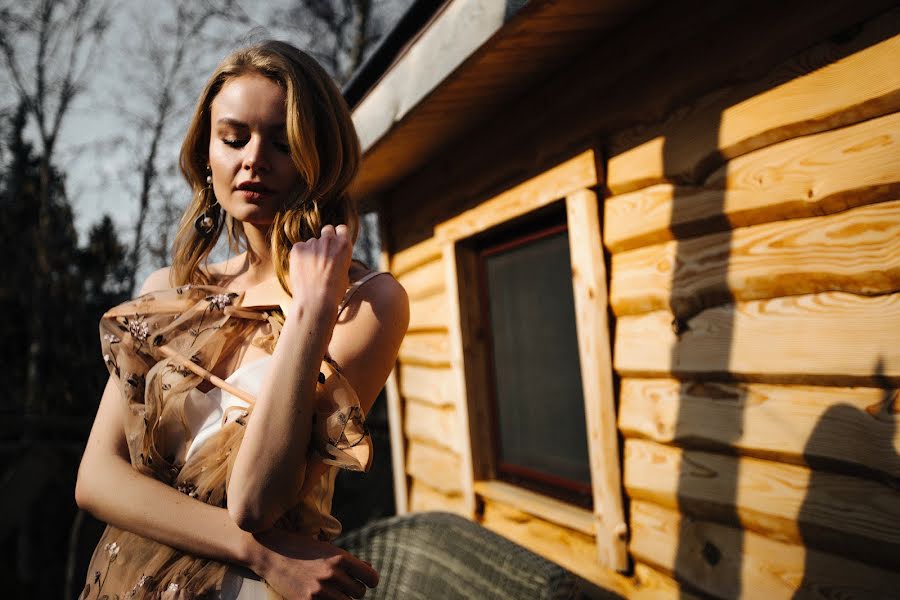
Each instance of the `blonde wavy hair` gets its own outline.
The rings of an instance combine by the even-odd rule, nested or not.
[[[355,242],[359,228],[358,208],[347,193],[347,188],[358,170],[360,158],[359,141],[347,106],[340,92],[330,77],[312,57],[288,43],[269,40],[236,51],[224,59],[210,78],[201,94],[181,149],[180,169],[195,193],[181,220],[174,244],[171,283],[176,286],[188,283],[206,285],[213,283],[204,267],[224,228],[231,249],[236,252],[248,246],[242,223],[226,214],[210,237],[204,237],[194,228],[194,222],[206,209],[206,182],[211,125],[211,103],[227,81],[246,74],[260,74],[280,86],[286,94],[286,127],[291,156],[303,183],[297,195],[278,211],[269,233],[272,255],[277,276],[283,288],[290,293],[287,276],[289,251],[294,243],[320,236],[322,226],[346,224]]]

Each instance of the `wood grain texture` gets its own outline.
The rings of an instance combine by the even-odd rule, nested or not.
[[[617,317],[669,308],[679,318],[688,318],[706,308],[733,300],[744,301],[839,290],[868,296],[900,291],[900,199],[892,202],[860,207],[832,215],[765,224],[622,252],[613,256],[610,302]],[[898,146],[898,173],[900,177],[900,150]]]
[[[407,473],[415,479],[423,481],[429,486],[445,494],[462,494],[462,484],[460,480],[460,460],[458,455],[449,450],[428,444],[419,440],[408,439],[406,463]]]
[[[422,298],[410,300],[410,320],[407,332],[411,333],[425,331],[447,331],[448,327],[449,301],[445,293],[437,293]]]
[[[448,334],[442,331],[427,331],[425,332],[410,332],[404,337],[399,350],[399,360],[404,364],[449,368],[451,366],[450,341]]]
[[[605,204],[604,244],[615,253],[677,238],[686,238],[729,229],[781,220],[835,213],[856,206],[900,198],[900,112],[850,126],[791,140],[738,157],[713,173],[699,186],[664,183],[608,198]]]
[[[455,244],[451,242],[442,245],[442,259],[445,287],[449,301],[448,328],[449,354],[455,395],[458,399],[456,410],[461,426],[456,429],[460,459],[458,477],[460,482],[462,495],[470,518],[474,518],[476,511],[476,499],[473,484],[477,475],[477,457],[472,432],[477,430],[473,426],[470,408],[475,408],[477,401],[468,395],[472,389],[465,352],[467,335],[465,314],[462,307],[477,290],[465,284],[465,266],[461,270]]]
[[[407,399],[412,399],[438,406],[455,406],[459,405],[459,399],[455,392],[454,374],[450,368],[435,368],[401,363],[399,367],[399,388],[401,396]]]
[[[585,534],[591,536],[595,536],[595,519],[590,511],[542,494],[498,480],[475,481],[475,491],[478,496],[516,508],[539,518]]]
[[[870,385],[882,386],[883,382],[900,383],[900,351],[896,342],[900,323],[900,294],[867,297],[838,292],[828,292],[727,305],[708,309],[686,322],[678,324],[680,335],[674,333],[672,312],[660,311],[617,319],[615,366],[621,376],[722,376],[763,382]]]
[[[886,600],[900,587],[900,573],[798,545],[780,542],[749,531],[743,531],[724,525],[681,515],[676,511],[642,501],[634,501],[631,506],[632,543],[631,550],[637,560],[648,563],[705,593],[720,598],[762,598],[774,600],[796,598]],[[739,573],[739,579],[729,575]]]
[[[446,511],[455,513],[468,518],[470,516],[467,512],[461,495],[454,493],[448,494],[429,486],[421,480],[413,479],[410,486],[410,510],[415,512],[432,511]]]
[[[592,190],[581,190],[566,197],[567,218],[580,369],[584,401],[594,509],[597,525],[597,547],[601,564],[619,571],[626,571],[629,565],[626,547],[627,529],[623,508],[610,337],[607,310],[606,264],[602,249],[597,195]]]
[[[439,407],[409,399],[406,403],[403,425],[404,432],[408,438],[425,441],[432,445],[448,449],[458,454],[461,452],[461,439],[458,433],[458,418],[454,408],[450,406]]]
[[[452,256],[454,260],[456,279],[448,283],[448,287],[456,283],[459,301],[454,315],[458,320],[458,328],[452,332],[454,343],[460,344],[454,348],[461,358],[459,371],[460,385],[464,385],[467,404],[466,428],[463,432],[464,437],[468,432],[468,446],[471,450],[473,479],[481,480],[494,479],[496,475],[492,402],[490,387],[494,384],[491,377],[487,335],[488,325],[485,321],[486,311],[482,305],[481,286],[479,275],[478,256],[474,249],[463,244],[448,243],[445,247],[445,255],[448,265]]]
[[[900,34],[807,73],[807,51],[779,66],[780,70],[796,73],[796,77],[752,95],[743,89],[722,89],[677,112],[663,123],[654,127],[657,136],[644,143],[620,152],[618,148],[628,148],[635,134],[626,131],[611,142],[607,185],[613,193],[623,193],[665,181],[698,181],[715,165],[780,141],[857,122],[900,110],[900,73],[896,67],[896,57],[900,52]],[[712,146],[700,131],[713,125],[717,128],[717,143]],[[771,77],[774,81],[784,80],[784,74],[776,71]],[[743,87],[761,87],[758,80]]]
[[[390,260],[390,271],[397,277],[406,273],[417,267],[440,259],[441,255],[441,250],[439,242],[432,237],[430,237],[420,243],[403,249],[391,255]],[[397,226],[402,226],[402,222],[394,225]]]
[[[481,524],[494,531],[562,566],[600,587],[626,597],[631,585],[626,577],[600,565],[596,555],[595,541],[593,537],[549,522],[500,502],[485,500]]]
[[[512,220],[561,199],[571,192],[596,185],[601,178],[598,172],[597,158],[593,150],[587,150],[553,168],[498,195],[481,203],[477,206],[447,220],[435,227],[435,237],[444,241],[455,241],[478,234],[504,222]]]
[[[444,279],[443,272],[444,268],[441,260],[437,260],[420,265],[398,277],[397,279],[407,292],[411,302],[444,292]]]
[[[731,452],[822,469],[829,468],[855,474],[900,478],[900,401],[897,389],[779,385],[627,378],[621,382],[619,427],[623,435],[694,448],[726,448]],[[721,428],[720,423],[741,423],[739,435]]]
[[[804,467],[751,458],[730,456],[711,452],[685,450],[644,440],[628,439],[625,445],[625,485],[631,498],[656,503],[688,515],[743,528],[782,542],[806,545],[836,554],[895,569],[900,568],[900,491],[887,485],[855,477],[811,470]],[[736,515],[740,522],[732,522]]]

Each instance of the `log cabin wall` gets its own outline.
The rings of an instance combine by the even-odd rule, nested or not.
[[[709,40],[678,42],[678,15],[659,15],[655,22],[638,23],[609,42],[638,46],[639,35],[671,28],[678,49],[617,80],[622,85],[583,105],[605,77],[585,78],[585,64],[611,50],[604,45],[479,132],[445,150],[436,161],[382,194],[386,264],[410,294],[411,323],[389,391],[396,424],[394,449],[403,467],[398,485],[409,510],[449,510],[471,517],[560,563],[598,585],[627,597],[786,597],[817,593],[824,597],[880,597],[900,588],[900,422],[898,405],[900,310],[900,88],[898,15],[862,5],[858,24],[848,30],[845,16],[822,9],[802,32],[785,25],[800,17],[788,15],[769,31],[774,49],[755,48],[753,19],[770,20],[772,13],[744,15],[740,24],[724,8],[706,7],[693,16],[692,27],[719,27]],[[457,283],[459,259],[434,230],[590,148],[597,150],[604,250],[608,263],[610,330],[622,452],[622,477],[629,521],[631,570],[622,576],[599,565],[593,525],[582,512],[554,506],[542,512],[521,496],[479,493],[478,404],[465,399],[466,376],[459,356],[478,351],[467,343]],[[759,51],[749,65],[735,58],[750,48]],[[522,120],[538,106],[545,110],[541,122]],[[724,48],[722,56],[707,56],[712,41]]]

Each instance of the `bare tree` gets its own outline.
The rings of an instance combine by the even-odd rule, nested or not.
[[[366,51],[380,36],[380,32],[371,31],[374,0],[299,0],[296,6],[276,12],[274,16],[279,26],[291,29],[306,37],[308,51],[317,58],[339,83],[345,83],[361,64]]]
[[[133,126],[129,128],[135,135],[133,141],[134,171],[139,179],[137,187],[138,211],[134,223],[133,241],[128,261],[129,269],[127,288],[134,293],[142,256],[146,250],[152,255],[165,254],[174,212],[170,201],[175,192],[158,177],[165,170],[174,170],[174,160],[162,158],[172,123],[184,114],[195,91],[192,84],[199,80],[198,66],[204,62],[203,57],[215,56],[222,43],[206,33],[216,22],[223,24],[245,20],[245,16],[239,5],[232,0],[212,1],[172,0],[161,8],[171,11],[170,18],[144,28],[127,55],[130,70],[137,64],[142,68],[133,71],[142,75],[131,83],[143,92],[139,97],[145,105],[121,110]],[[145,228],[150,214],[156,210],[162,218],[161,227],[166,246],[144,244]],[[168,199],[169,204],[156,202],[154,207],[154,199]],[[159,15],[161,5],[152,5],[152,9]],[[153,22],[149,16],[143,22]]]
[[[43,414],[46,407],[39,394],[40,362],[45,338],[43,324],[45,318],[42,300],[50,276],[46,245],[51,178],[51,166],[62,126],[75,98],[82,92],[109,24],[110,3],[102,0],[42,0],[20,5],[12,3],[0,9],[0,51],[5,68],[5,75],[16,95],[16,101],[22,103],[37,135],[40,164],[40,176],[34,246],[36,254],[36,266],[31,293],[30,342],[28,353],[25,399],[25,414]]]

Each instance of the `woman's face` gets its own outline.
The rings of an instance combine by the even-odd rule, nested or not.
[[[285,128],[286,98],[284,90],[274,82],[258,74],[247,74],[232,79],[226,82],[211,103],[211,129],[209,149],[209,159],[214,193],[222,208],[233,217],[243,222],[264,226],[272,223],[277,212],[297,191],[301,181],[291,157]]]

